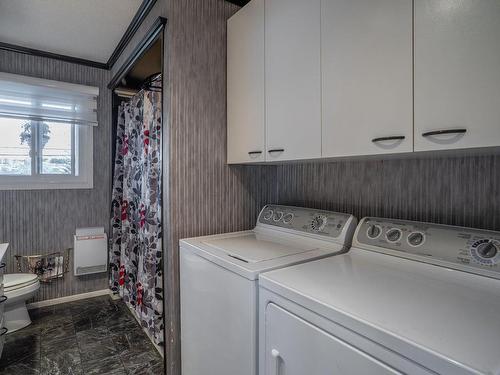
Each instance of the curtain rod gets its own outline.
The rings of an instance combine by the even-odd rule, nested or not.
[[[138,91],[130,89],[122,88],[116,88],[115,90],[114,88],[114,93],[120,97],[129,98],[133,97],[134,96],[138,93]]]

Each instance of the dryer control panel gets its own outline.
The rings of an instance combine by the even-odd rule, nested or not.
[[[259,216],[258,223],[268,225],[284,228],[304,233],[304,232],[334,238],[339,237],[346,226],[347,225],[352,225],[355,219],[352,215],[328,211],[297,207],[277,205],[266,205],[262,210]]]
[[[368,217],[363,219],[358,226],[353,246],[434,264],[480,274],[500,279],[500,232],[427,223],[399,220],[384,219]]]

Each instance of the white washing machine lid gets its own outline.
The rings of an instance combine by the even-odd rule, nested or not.
[[[438,373],[469,374],[500,374],[500,280],[493,279],[464,272],[354,248],[349,253],[274,271],[261,275],[259,282],[261,286],[356,332]]]
[[[228,254],[233,257],[238,258],[249,263],[256,263],[302,253],[315,249],[314,245],[300,244],[302,245],[290,243],[286,245],[281,242],[276,242],[273,238],[260,235],[252,231],[243,235],[232,237],[208,239],[202,243],[218,249]]]
[[[8,291],[17,289],[34,284],[38,281],[38,277],[34,274],[24,273],[18,273],[14,274],[5,274],[3,279],[4,287],[4,291]]]
[[[214,263],[240,275],[250,280],[257,280],[259,273],[324,257],[345,251],[345,247],[336,243],[328,243],[327,247],[323,242],[310,238],[288,234],[284,236],[265,230],[251,230],[239,232],[180,240],[181,251],[191,251],[204,258]]]

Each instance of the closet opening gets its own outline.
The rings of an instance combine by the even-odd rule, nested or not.
[[[167,132],[163,129],[163,72],[164,60],[163,33],[165,20],[160,18],[123,64],[111,81],[108,87],[113,91],[112,101],[113,162],[111,216],[111,229],[109,255],[110,270],[109,286],[116,298],[121,298],[134,315],[159,352],[164,356],[165,349],[163,271],[164,260],[163,243],[163,187],[166,182],[163,173],[163,149]]]

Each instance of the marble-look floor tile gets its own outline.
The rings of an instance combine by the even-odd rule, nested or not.
[[[121,353],[121,359],[127,371],[127,374],[146,374],[157,375],[162,373],[158,372],[158,368],[164,364],[160,356],[155,353],[151,351],[147,351],[134,355],[130,355],[125,353]]]
[[[115,355],[117,356],[107,358],[103,360],[83,361],[83,368],[86,375],[101,375],[105,374],[110,375],[122,375],[126,373],[124,366],[121,360],[119,355]]]
[[[10,361],[4,357],[2,353],[2,359],[0,359],[0,374],[19,375],[38,375],[40,368],[40,353],[39,352],[26,356],[14,362]]]
[[[21,336],[21,332],[19,331],[7,336],[0,362],[0,369],[10,366],[14,364],[24,362],[28,363],[35,362],[40,358],[40,336],[35,334]]]
[[[105,328],[100,328],[79,332],[77,334],[77,339],[83,361],[89,361],[109,358],[115,356],[120,353],[108,332]]]
[[[81,362],[81,358],[79,348],[76,340],[71,339],[63,341],[59,341],[47,347],[42,346],[41,357],[41,375],[83,375],[83,370]]]
[[[67,375],[96,374],[103,375],[144,374],[163,375],[163,360],[126,306],[122,301],[113,301],[106,296],[31,310],[30,315],[33,321],[31,325],[7,336],[0,364],[0,374],[17,375]]]
[[[43,325],[40,330],[41,334],[42,346],[47,347],[53,343],[61,340],[76,339],[76,334],[74,324],[72,320],[61,319],[61,320],[47,324]]]
[[[87,330],[92,329],[92,322],[90,317],[88,316],[79,316],[75,318],[74,319],[74,327],[76,332],[86,331]]]
[[[39,375],[40,373],[39,365],[37,363],[36,367],[33,367],[29,364],[22,363],[18,363],[10,366],[6,368],[0,370],[1,375],[2,374],[9,375]]]

